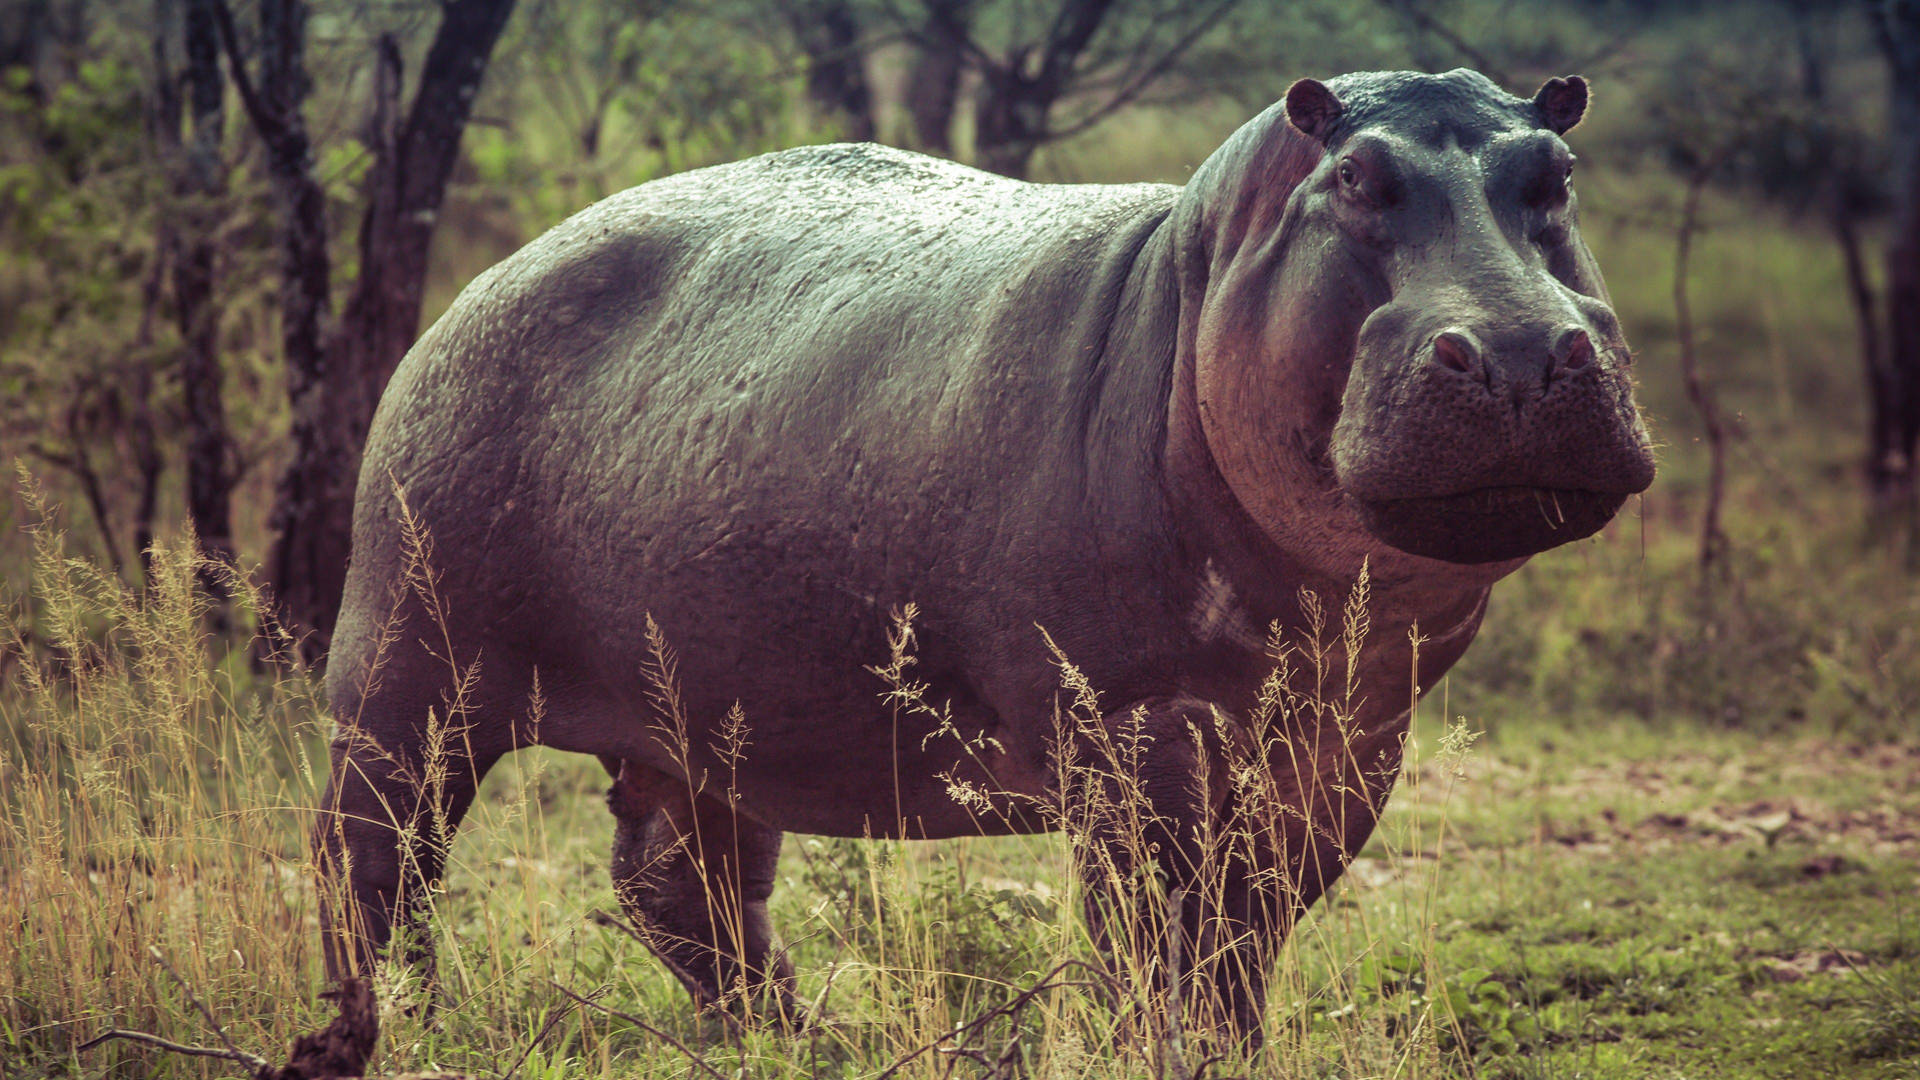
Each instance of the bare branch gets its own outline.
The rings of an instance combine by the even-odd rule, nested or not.
[[[1377,0],[1381,5],[1399,14],[1420,30],[1444,42],[1465,57],[1478,69],[1496,82],[1506,84],[1511,82],[1509,74],[1489,56],[1468,42],[1460,35],[1427,13],[1418,9],[1414,0]]]
[[[1065,960],[1043,974],[1036,983],[1006,1003],[988,1011],[932,1041],[898,1058],[879,1075],[878,1080],[890,1080],[912,1062],[930,1051],[934,1051],[949,1042],[967,1037],[985,1028],[994,1020],[1016,1015],[1023,1010],[1039,995],[1050,990],[1074,987],[1091,988],[1105,986],[1112,988],[1113,979],[1104,972],[1082,960]],[[1086,970],[1096,977],[1091,979],[1056,979],[1060,975],[1075,968]],[[968,1052],[960,1051],[961,1056],[973,1056]]]
[[[158,948],[150,945],[147,950],[150,956],[162,966],[181,988],[190,1002],[213,1029],[225,1046],[234,1054],[241,1056],[234,1059],[245,1058],[260,1062],[261,1066],[266,1066],[266,1062],[240,1049],[204,1002],[194,991],[192,987]]]
[[[667,1042],[687,1058],[692,1065],[714,1080],[730,1080],[702,1057],[673,1035],[633,1015],[619,1011],[577,994],[563,986],[549,980],[549,985],[579,1004],[596,1010],[633,1025],[650,1034]]]
[[[232,79],[245,110],[261,138],[270,144],[285,136],[285,126],[282,119],[259,95],[248,72],[245,59],[241,53],[238,32],[230,9],[225,0],[210,0],[223,50],[227,57]]]
[[[1573,72],[1589,72],[1610,60],[1638,36],[1640,26],[1636,24],[1627,26],[1584,56],[1570,63],[1567,70]]]
[[[1186,32],[1155,59],[1129,76],[1122,74],[1122,84],[1107,101],[1070,124],[1057,128],[1048,128],[1048,139],[1061,139],[1083,132],[1120,109],[1134,102],[1153,83],[1167,74],[1186,52],[1237,4],[1239,0],[1218,0],[1213,8],[1204,13]]]
[[[542,1025],[530,1040],[513,1065],[500,1074],[503,1080],[512,1080],[519,1072],[533,1051],[572,1010],[574,1006],[568,1005],[551,1009]]]
[[[259,1075],[273,1068],[265,1059],[234,1049],[193,1046],[176,1043],[148,1033],[121,1029],[110,1029],[79,1045],[76,1050],[83,1053],[107,1042],[115,1040],[131,1041],[151,1045],[170,1052],[191,1056],[217,1058],[233,1061],[244,1066],[253,1074]]]
[[[1067,77],[1100,28],[1115,0],[1064,0],[1042,46],[1040,71],[1033,82],[1045,93],[1058,94],[1064,87]]]

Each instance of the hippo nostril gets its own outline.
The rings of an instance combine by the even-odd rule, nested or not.
[[[1478,350],[1472,339],[1458,332],[1446,331],[1435,337],[1433,344],[1435,359],[1442,365],[1455,371],[1465,373],[1470,372],[1478,365]]]
[[[1588,365],[1594,358],[1594,349],[1590,336],[1584,329],[1569,329],[1561,337],[1554,350],[1559,366],[1567,370],[1578,370]]]

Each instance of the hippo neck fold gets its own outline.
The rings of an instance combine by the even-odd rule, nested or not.
[[[1152,428],[1159,443],[1150,465],[1176,537],[1180,562],[1219,568],[1272,617],[1290,624],[1297,618],[1296,591],[1304,586],[1329,597],[1345,596],[1365,559],[1370,565],[1376,620],[1381,626],[1419,624],[1439,632],[1460,631],[1459,650],[1470,640],[1492,581],[1513,567],[1494,573],[1411,557],[1359,538],[1339,490],[1322,481],[1300,445],[1279,448],[1294,457],[1296,490],[1279,494],[1295,518],[1322,518],[1325,524],[1279,529],[1260,519],[1235,492],[1209,442],[1197,388],[1199,320],[1209,289],[1227,275],[1238,257],[1268,258],[1286,239],[1287,208],[1295,188],[1314,170],[1322,155],[1320,144],[1291,128],[1278,105],[1250,121],[1204,162],[1136,258],[1107,344],[1112,366],[1135,369],[1134,384],[1120,396],[1131,402],[1151,399],[1162,412]],[[1284,538],[1317,533],[1325,542],[1306,552]],[[1324,313],[1276,311],[1281,318],[1321,318]],[[1272,393],[1278,401],[1290,388],[1276,385]],[[1351,355],[1328,361],[1346,365]]]

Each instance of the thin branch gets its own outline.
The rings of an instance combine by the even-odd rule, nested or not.
[[[633,1025],[650,1034],[667,1042],[685,1056],[692,1064],[714,1080],[730,1080],[727,1076],[718,1071],[702,1057],[673,1035],[633,1015],[619,1011],[577,994],[556,982],[548,981],[551,986],[577,1003],[596,1010]]]
[[[536,1047],[550,1034],[554,1027],[573,1010],[572,1004],[562,1007],[552,1008],[542,1025],[510,1068],[500,1074],[502,1080],[510,1080],[517,1075]]]
[[[1435,18],[1419,10],[1407,0],[1377,0],[1381,5],[1398,13],[1422,31],[1444,42],[1465,57],[1477,68],[1496,82],[1504,84],[1512,82],[1508,74],[1487,55]]]
[[[918,48],[939,48],[942,44],[928,31],[932,21],[922,24],[909,17],[897,0],[881,0],[881,7],[898,26],[897,39],[906,41]],[[996,66],[999,61],[975,40],[962,18],[956,17],[949,20],[944,33],[951,35],[951,41],[978,69]],[[928,5],[929,15],[933,14],[932,5]]]
[[[231,11],[225,0],[210,0],[223,49],[228,59],[231,76],[244,109],[263,140],[271,144],[284,134],[281,119],[259,96],[248,72],[245,60],[241,53],[239,37]]]
[[[889,1080],[916,1059],[950,1041],[963,1038],[983,1029],[994,1020],[1017,1014],[1041,994],[1049,990],[1075,987],[1092,988],[1104,986],[1112,988],[1112,978],[1105,973],[1082,960],[1065,960],[1044,973],[1035,984],[1006,1003],[987,1012],[897,1059],[880,1074],[877,1080]],[[1059,975],[1076,967],[1096,974],[1099,978],[1075,980],[1054,979]]]
[[[83,1053],[111,1040],[124,1040],[147,1044],[171,1052],[191,1056],[224,1059],[243,1065],[257,1076],[271,1069],[270,1063],[254,1055],[233,1049],[184,1045],[144,1032],[121,1029],[110,1029],[79,1045],[76,1050]]]
[[[1639,25],[1629,25],[1611,38],[1568,66],[1567,70],[1571,72],[1589,72],[1607,62],[1630,42],[1636,38],[1640,29]]]
[[[221,1042],[235,1054],[259,1062],[265,1067],[266,1062],[240,1049],[204,1002],[194,991],[191,985],[179,973],[158,948],[150,945],[148,949],[149,955],[162,966],[181,988],[193,1005],[220,1038]]]
[[[1673,292],[1680,365],[1687,396],[1699,414],[1708,444],[1710,461],[1707,499],[1703,514],[1698,558],[1702,589],[1708,587],[1712,573],[1728,542],[1719,521],[1725,481],[1726,434],[1715,394],[1699,367],[1688,286],[1693,237],[1700,230],[1699,213],[1701,198],[1707,182],[1732,153],[1728,147],[1709,158],[1689,176],[1681,218],[1677,232]]]
[[[1088,114],[1063,127],[1049,129],[1045,138],[1052,140],[1066,138],[1087,130],[1116,111],[1132,103],[1149,86],[1168,72],[1188,49],[1217,24],[1240,0],[1219,0],[1215,7],[1201,16],[1179,39],[1162,52],[1159,57],[1130,76],[1122,76],[1123,84],[1108,100]]]
[[[68,416],[68,436],[74,452],[65,454],[44,443],[35,442],[28,446],[28,452],[50,465],[66,470],[78,480],[100,533],[106,553],[116,578],[123,577],[124,564],[110,520],[103,485],[82,438],[75,429],[79,426],[74,416],[80,406],[77,401]]]
[[[1065,88],[1065,82],[1074,66],[1099,31],[1113,5],[1113,0],[1066,0],[1060,7],[1041,47],[1040,69],[1033,81],[1051,96],[1058,96]]]
[[[193,1056],[226,1059],[245,1066],[258,1078],[272,1073],[272,1064],[265,1059],[240,1049],[187,981],[156,947],[149,946],[147,951],[177,983],[190,1002],[219,1036],[225,1048],[196,1047],[172,1042],[149,1033],[119,1029],[111,1029],[81,1044],[76,1051],[83,1052],[115,1039],[145,1043],[173,1052]]]

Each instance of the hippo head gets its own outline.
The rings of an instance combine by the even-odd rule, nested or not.
[[[1586,111],[1587,87],[1581,78],[1552,79],[1530,100],[1509,95],[1477,72],[1369,73],[1294,84],[1285,100],[1242,129],[1201,170],[1206,287],[1190,344],[1198,418],[1220,473],[1255,519],[1293,548],[1343,539],[1348,549],[1394,552],[1457,564],[1505,564],[1594,533],[1654,477],[1650,440],[1633,398],[1629,351],[1596,264],[1578,233],[1573,154],[1562,137]]]

